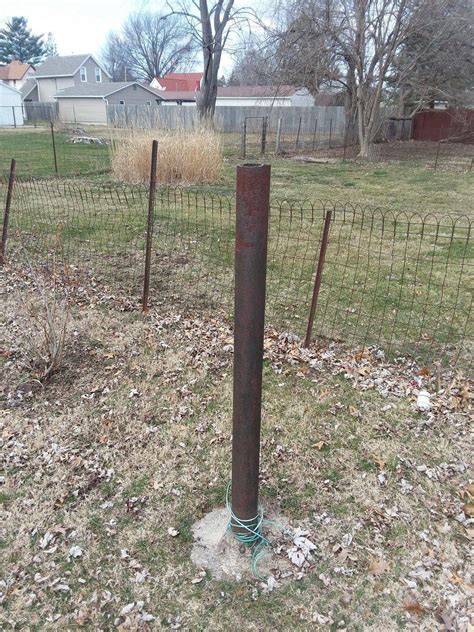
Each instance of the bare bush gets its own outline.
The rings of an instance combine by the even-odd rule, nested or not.
[[[165,183],[211,183],[217,181],[221,174],[223,157],[221,140],[217,132],[207,127],[191,129],[132,131],[129,137],[123,138],[114,142],[112,152],[112,169],[114,176],[121,180],[136,184],[148,182],[150,173],[152,139],[158,139],[158,181]]]
[[[52,274],[52,283],[48,284],[43,276],[30,266],[31,276],[35,292],[32,298],[27,298],[26,311],[28,320],[25,335],[24,353],[25,363],[41,382],[47,381],[61,366],[63,362],[69,322],[69,303],[68,296],[63,297],[59,296],[56,273]]]

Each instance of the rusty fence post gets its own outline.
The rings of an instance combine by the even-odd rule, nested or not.
[[[268,118],[266,115],[262,120],[262,126],[261,147],[261,156],[265,155],[266,147],[266,140],[267,132]]]
[[[55,140],[54,125],[52,121],[50,121],[50,125],[52,141],[53,154],[54,158],[55,171],[56,175],[58,173],[58,169],[57,158]]]
[[[297,151],[299,143],[301,129],[302,121],[302,117],[300,116],[298,125],[297,134],[295,141],[295,148],[294,146],[295,151]]]
[[[240,143],[241,147],[240,149],[241,157],[245,158],[246,156],[246,126],[247,128],[246,122],[247,118],[245,117],[242,123],[241,130],[241,139]]]
[[[8,234],[9,218],[14,186],[16,170],[16,160],[12,158],[10,169],[5,207],[4,212],[2,232],[2,237],[0,255],[0,264],[5,263]]]
[[[317,268],[309,316],[306,335],[303,347],[308,348],[311,341],[314,321],[318,298],[321,285],[322,275],[328,243],[329,233],[332,216],[332,211],[327,211],[326,213],[321,244]]]
[[[282,119],[280,116],[277,123],[276,138],[275,151],[276,155],[280,154],[281,139],[282,125]]]
[[[154,216],[155,199],[156,195],[157,165],[157,158],[158,140],[153,140],[152,145],[151,164],[149,186],[148,212],[147,221],[146,244],[145,260],[144,281],[142,303],[142,312],[148,312],[148,305],[150,278],[151,258],[152,242],[153,238]]]
[[[270,181],[271,165],[242,165],[237,167],[235,262],[234,368],[233,397],[232,490],[232,514],[231,525],[234,533],[243,535],[256,528],[258,516],[258,492],[262,383],[265,302]]]

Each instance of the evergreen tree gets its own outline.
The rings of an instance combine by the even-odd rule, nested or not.
[[[14,59],[24,63],[37,64],[44,58],[45,54],[44,44],[42,40],[42,35],[33,35],[31,31],[28,27],[26,18],[22,17],[13,17],[0,32],[0,63],[7,64]]]
[[[46,41],[44,45],[44,51],[45,57],[53,57],[58,56],[57,45],[54,37],[52,33],[50,31],[47,35],[47,37]]]

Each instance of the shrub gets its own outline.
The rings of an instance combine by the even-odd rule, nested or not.
[[[222,148],[220,138],[217,132],[207,127],[192,129],[132,131],[129,136],[115,141],[112,147],[112,171],[116,178],[132,183],[145,183],[149,181],[151,161],[151,148],[153,139],[158,140],[158,157],[157,176],[158,182],[174,184],[201,183],[211,183],[217,181],[220,177],[222,165]]]

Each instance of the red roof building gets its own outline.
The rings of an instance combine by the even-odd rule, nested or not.
[[[198,73],[170,73],[162,78],[155,78],[150,85],[155,88],[161,90],[168,90],[176,92],[195,92],[200,90],[200,85],[203,75],[202,71]]]
[[[0,81],[8,84],[14,87],[20,88],[26,80],[34,74],[35,69],[32,65],[23,63],[17,60],[14,60],[7,65],[0,68]]]

